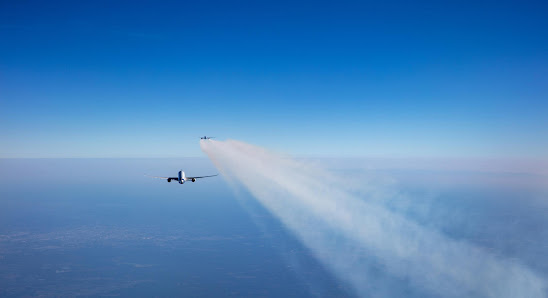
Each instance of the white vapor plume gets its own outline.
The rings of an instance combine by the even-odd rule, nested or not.
[[[369,200],[355,196],[345,184],[336,183],[336,179],[328,172],[284,156],[270,152],[262,148],[233,140],[224,141],[202,140],[200,146],[227,180],[241,184],[274,215],[336,276],[351,286],[359,296],[387,296],[396,295],[389,287],[378,286],[384,282],[377,277],[380,271],[426,294],[448,297],[544,297],[546,293],[546,282],[544,277],[516,261],[502,258],[465,241],[452,239],[433,229],[425,227],[385,207],[377,200]]]

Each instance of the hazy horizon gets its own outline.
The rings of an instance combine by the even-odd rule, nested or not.
[[[349,279],[338,270],[332,271],[315,244],[310,248],[276,214],[260,203],[257,196],[242,189],[234,193],[229,176],[221,176],[181,185],[147,177],[142,174],[174,176],[180,168],[189,174],[204,175],[218,172],[208,158],[149,158],[145,159],[2,159],[0,170],[0,285],[2,296],[47,295],[99,295],[146,296],[154,295],[229,296],[278,296],[296,292],[300,296],[361,296],[368,293],[386,297],[432,297],[446,286],[441,285],[432,292],[419,286],[424,282],[410,275],[411,284],[400,276],[411,272],[384,266],[385,260],[373,254],[363,260],[363,253],[352,252],[360,256],[361,269],[373,281],[357,292]],[[540,179],[546,176],[445,170],[397,170],[372,168],[361,162],[319,159],[297,160],[324,169],[328,173],[314,172],[316,183],[328,193],[343,188],[364,203],[380,206],[386,211],[429,231],[437,231],[447,241],[459,241],[482,249],[489,257],[525,267],[544,279],[548,272],[548,264],[543,256],[548,238],[546,217],[548,188]],[[346,251],[352,247],[330,244],[326,247]],[[288,179],[294,179],[298,172],[286,172]],[[469,284],[470,294],[481,289]],[[266,178],[277,173],[265,171]],[[277,196],[283,202],[291,197]],[[309,190],[309,181],[301,186]],[[278,186],[280,181],[272,181],[272,186]],[[271,195],[284,191],[282,187]]]

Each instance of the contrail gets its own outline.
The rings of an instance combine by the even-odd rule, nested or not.
[[[546,293],[546,283],[544,277],[514,260],[501,258],[467,242],[454,240],[433,229],[422,226],[388,209],[377,201],[366,200],[353,194],[345,185],[336,183],[332,174],[317,168],[259,147],[232,140],[224,141],[202,140],[200,146],[227,180],[244,186],[266,208],[279,218],[317,258],[339,278],[351,285],[359,296],[394,296],[389,287],[381,288],[374,283],[379,281],[379,271],[409,284],[411,288],[436,296],[453,297],[544,297]]]

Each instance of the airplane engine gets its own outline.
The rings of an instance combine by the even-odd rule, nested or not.
[[[193,177],[191,181],[194,182],[197,180],[194,178]]]
[[[168,177],[167,182],[171,182],[171,178],[170,180]]]

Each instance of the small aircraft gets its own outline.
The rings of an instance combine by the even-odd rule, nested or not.
[[[205,140],[214,138],[216,137],[210,137],[204,136],[199,139]]]
[[[188,177],[187,178],[184,171],[179,171],[178,173],[178,177],[166,177],[150,176],[153,178],[163,179],[167,179],[167,182],[171,182],[171,180],[175,180],[178,181],[179,184],[183,184],[187,181],[191,181],[194,182],[197,180],[195,179],[204,178],[218,176],[218,174],[206,176]]]

